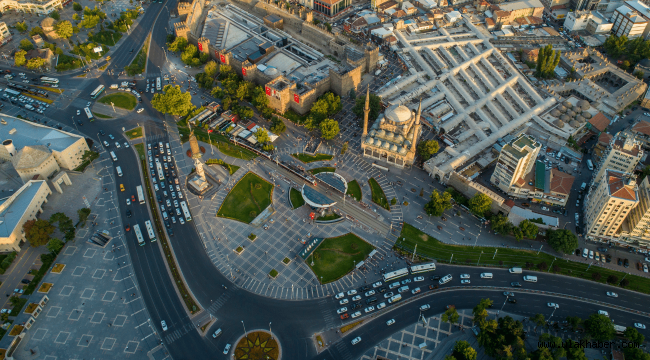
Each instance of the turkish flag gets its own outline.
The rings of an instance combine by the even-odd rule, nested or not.
[[[203,49],[203,47],[201,43],[199,41],[198,46],[199,51],[202,51]]]
[[[313,220],[315,216],[315,213],[313,212],[310,213],[310,218]]]
[[[244,68],[242,68],[242,72],[243,76],[246,76],[246,69]]]
[[[213,129],[209,129],[208,132],[208,133],[212,133],[213,131]]]
[[[222,53],[220,56],[221,63],[225,63],[226,61],[225,57]]]
[[[297,103],[301,102],[300,101],[299,95],[298,94],[294,94],[294,101]]]
[[[265,86],[266,95],[270,96],[271,94],[271,89],[267,86],[266,88]]]

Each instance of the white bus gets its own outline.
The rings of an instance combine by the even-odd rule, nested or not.
[[[114,152],[112,151],[111,150],[110,154],[112,158],[113,161],[116,162],[118,160]]]
[[[59,80],[55,78],[45,77],[41,77],[40,80],[42,83],[53,84],[58,84],[59,82]]]
[[[423,273],[424,272],[435,271],[436,269],[436,264],[432,262],[432,263],[423,264],[419,265],[410,266],[411,274]]]
[[[159,92],[161,89],[161,79],[162,78],[158,77],[156,79],[156,88]]]
[[[88,107],[85,107],[84,110],[85,113],[88,118],[90,122],[94,121],[94,117],[92,113]]]
[[[146,221],[145,222],[145,226],[147,230],[148,234],[149,237],[151,242],[155,242],[156,240],[155,234],[152,227],[151,222],[152,221],[148,220]]]
[[[160,181],[164,181],[164,175],[161,163],[160,162],[156,162],[158,176]]]
[[[7,88],[3,91],[6,93],[12,96],[17,97],[21,95],[21,93],[12,89]]]
[[[138,200],[140,204],[145,204],[145,200],[143,192],[142,186],[138,186],[136,187],[138,198]]]
[[[99,85],[90,95],[92,99],[96,99],[105,89],[104,85]]]
[[[409,275],[409,271],[408,268],[403,268],[395,271],[384,274],[383,277],[384,282],[388,282],[394,279],[395,279]]]
[[[140,246],[144,246],[146,244],[144,240],[138,224],[133,225],[133,229],[136,235],[138,243]]]
[[[181,208],[186,220],[188,222],[192,220],[189,210],[185,201],[181,201],[180,204]]]

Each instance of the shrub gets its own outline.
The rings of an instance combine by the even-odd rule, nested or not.
[[[609,275],[607,279],[607,283],[612,284],[614,284],[618,282],[618,280],[617,276],[613,275]]]
[[[626,278],[622,280],[620,285],[623,287],[627,287],[629,284],[629,280]]]
[[[593,274],[592,272],[592,279],[597,281],[601,279],[602,275],[598,272],[594,272]]]

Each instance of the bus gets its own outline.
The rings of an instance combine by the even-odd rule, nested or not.
[[[92,113],[88,107],[85,107],[84,110],[85,113],[88,118],[90,122],[94,121],[94,117]]]
[[[409,275],[409,271],[408,268],[403,268],[395,271],[384,274],[383,277],[384,282],[388,282],[394,279],[395,279]]]
[[[92,99],[96,99],[105,89],[104,85],[99,85],[90,95]]]
[[[7,88],[4,91],[5,93],[14,97],[17,97],[21,95],[21,93],[17,91]]]
[[[410,267],[411,274],[423,273],[424,272],[435,271],[436,269],[436,264],[432,262],[432,263],[423,264],[419,265],[414,265]]]
[[[185,201],[181,201],[180,204],[181,208],[186,220],[188,222],[192,220],[189,210]]]
[[[139,203],[141,204],[145,204],[145,201],[142,186],[138,186],[136,187]]]
[[[164,181],[164,175],[161,163],[160,162],[156,162],[158,176],[160,181]]]
[[[59,82],[59,80],[55,78],[45,77],[41,77],[40,80],[42,83],[53,84],[58,84]]]
[[[152,225],[150,220],[146,220],[148,221],[145,221],[145,226],[147,230],[148,234],[149,237],[151,242],[155,242],[156,240],[155,234],[153,230]]]
[[[133,225],[133,229],[136,235],[138,243],[140,246],[144,246],[146,244],[144,240],[138,224]]]
[[[162,78],[158,77],[156,79],[156,88],[159,92],[161,89],[161,79]]]

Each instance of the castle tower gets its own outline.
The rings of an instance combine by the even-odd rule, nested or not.
[[[417,142],[418,137],[420,128],[421,107],[421,100],[420,98],[419,106],[416,114],[415,121],[415,125],[413,138],[411,146],[411,152],[416,152]]]
[[[365,97],[364,113],[363,134],[362,136],[364,137],[366,136],[368,132],[367,127],[368,129],[369,111],[370,113],[369,102],[369,95],[370,97],[369,90],[369,86],[368,84],[366,98]]]
[[[198,39],[198,48],[199,52],[205,53],[208,54],[210,53],[209,47],[210,41],[208,38],[202,37]]]

